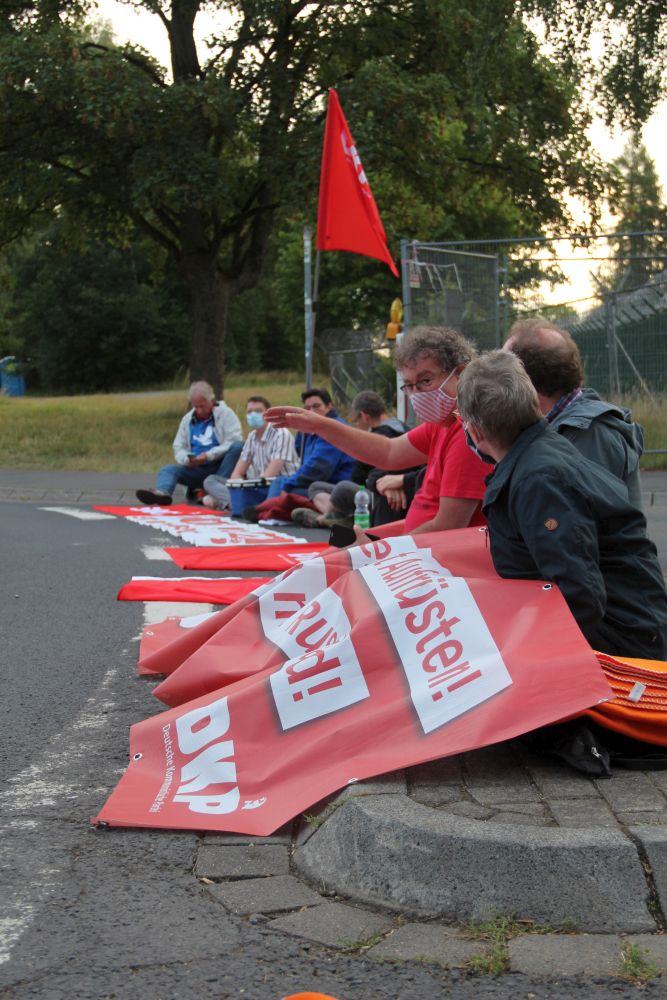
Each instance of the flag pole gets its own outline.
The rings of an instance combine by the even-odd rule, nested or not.
[[[310,226],[304,226],[303,240],[304,244],[304,314],[305,336],[305,371],[306,389],[312,388],[312,357],[314,334],[314,313],[311,272],[312,234]],[[319,254],[318,252],[316,266],[316,276],[319,269]]]

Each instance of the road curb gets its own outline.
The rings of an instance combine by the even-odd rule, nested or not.
[[[389,905],[422,916],[460,924],[506,914],[541,923],[557,924],[571,922],[581,930],[600,933],[656,931],[656,923],[647,907],[651,892],[635,845],[621,831],[606,829],[519,828],[498,823],[490,824],[438,812],[399,794],[358,796],[343,801],[294,852],[293,863],[302,875],[354,900]]]

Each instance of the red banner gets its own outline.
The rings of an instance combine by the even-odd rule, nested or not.
[[[222,605],[232,604],[254,591],[268,582],[272,578],[256,577],[213,579],[204,577],[174,578],[142,577],[134,577],[121,587],[117,596],[118,601],[204,602]]]
[[[332,548],[326,543],[305,543],[289,545],[280,544],[257,546],[248,545],[205,548],[166,548],[165,551],[178,566],[184,569],[215,570],[272,570],[283,571],[293,566],[300,565],[308,556],[323,554]]]
[[[317,235],[317,248],[324,251],[335,250],[348,251],[381,260],[388,265],[395,276],[399,275],[386,243],[386,236],[372,192],[335,90],[330,89],[321,164]]]
[[[329,560],[315,559],[279,578],[282,591],[269,584],[238,613],[228,608],[223,626],[211,635],[227,637],[219,651],[231,663],[245,661],[247,676],[132,727],[130,766],[96,820],[114,825],[220,830],[266,835],[337,788],[374,775],[498,742],[579,712],[612,695],[607,681],[556,587],[536,581],[502,581],[489,574],[485,578],[453,576],[441,534],[428,536],[431,546],[380,556],[389,541],[336,554],[356,566],[320,589],[291,610],[285,587],[293,577],[315,587],[318,561],[320,580]],[[255,629],[254,635],[235,627],[244,615]],[[280,619],[274,608],[277,596],[284,612],[293,612]]]
[[[141,636],[139,654],[138,669],[139,675],[154,675],[158,672],[150,668],[150,663],[155,653],[178,639],[186,632],[194,628],[218,614],[215,610],[207,613],[183,617],[177,616],[170,616],[160,622],[145,626]]]
[[[201,508],[173,505],[169,506],[141,506],[133,507],[97,506],[93,509],[124,517],[131,522],[169,533],[192,545],[199,546],[220,546],[259,545],[280,543],[294,546],[300,544],[301,539],[254,524],[246,524],[223,516],[218,512]]]

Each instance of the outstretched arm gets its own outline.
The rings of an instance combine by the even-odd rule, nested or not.
[[[299,407],[285,406],[277,406],[265,411],[264,416],[265,421],[277,427],[289,427],[303,432],[316,434],[347,454],[367,464],[389,470],[400,469],[424,463],[426,456],[412,445],[405,434],[395,438],[389,438],[353,428],[337,420],[322,416]]]

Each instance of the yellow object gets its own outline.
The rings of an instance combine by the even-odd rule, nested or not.
[[[395,340],[400,331],[404,313],[401,298],[397,298],[393,300],[390,309],[390,321],[387,325],[386,330],[386,339],[391,341]]]

